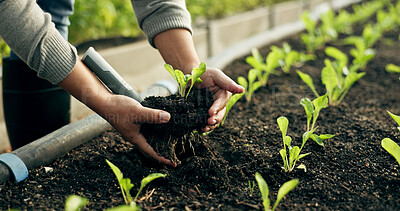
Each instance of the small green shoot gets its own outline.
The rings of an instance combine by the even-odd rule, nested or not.
[[[269,189],[267,184],[263,178],[260,173],[256,172],[255,177],[255,178],[257,182],[262,196],[264,209],[266,211],[274,211],[277,207],[280,202],[283,198],[286,195],[298,185],[299,181],[298,179],[293,179],[283,184],[278,191],[277,199],[274,204],[271,210],[271,207],[270,209]]]
[[[241,86],[245,88],[245,94],[247,102],[250,102],[253,94],[255,91],[261,87],[261,83],[260,81],[256,81],[257,75],[257,70],[255,69],[251,69],[248,73],[248,82],[244,77],[240,76],[238,78],[238,82]]]
[[[282,49],[276,46],[272,46],[271,48],[272,52],[278,52],[275,54],[280,55],[279,64],[285,74],[289,74],[290,71],[292,66],[295,65],[299,68],[304,62],[315,59],[315,55],[311,54],[306,54],[293,50],[292,49],[290,45],[286,42],[285,41],[282,45]]]
[[[106,161],[116,176],[125,202],[126,204],[131,205],[137,200],[137,198],[142,190],[147,184],[156,179],[161,177],[165,177],[168,175],[159,173],[154,173],[149,175],[143,179],[142,179],[140,188],[135,197],[133,201],[130,191],[133,187],[134,186],[129,178],[123,178],[123,174],[117,166],[116,166],[106,159]]]
[[[394,114],[389,111],[387,111],[391,117],[395,120],[396,123],[400,126],[400,116],[398,116]],[[398,127],[397,127],[399,131],[400,131],[400,127]]]
[[[400,66],[398,66],[394,64],[387,64],[385,67],[386,71],[390,73],[400,73]]]
[[[226,110],[225,115],[222,121],[221,122],[221,126],[223,126],[225,122],[227,116],[229,112],[233,106],[238,100],[242,98],[242,96],[246,93],[242,92],[244,93],[238,93],[231,96],[227,104],[226,105]]]
[[[384,138],[381,143],[382,147],[394,157],[400,166],[400,148],[398,144],[389,138]]]
[[[172,66],[168,64],[164,65],[165,69],[172,75],[177,82],[179,87],[178,91],[181,97],[183,97],[187,98],[193,86],[196,82],[201,83],[203,82],[200,78],[201,75],[205,73],[206,69],[206,65],[203,61],[199,66],[192,69],[191,74],[192,75],[188,74],[184,75],[185,74],[181,71],[177,69],[174,70]],[[187,85],[190,79],[191,83],[191,84],[187,92],[186,93],[187,87]]]
[[[308,52],[309,53],[314,53],[316,49],[321,49],[325,44],[325,39],[323,35],[322,34],[321,29],[317,27],[317,22],[311,18],[309,12],[307,11],[301,15],[301,19],[303,22],[305,26],[307,33],[308,34],[305,33],[301,34],[301,39],[305,45]]]
[[[267,84],[268,80],[270,74],[274,74],[276,75],[280,74],[275,70],[279,65],[279,60],[281,59],[281,55],[278,52],[272,51],[267,55],[265,63],[263,58],[259,52],[258,49],[254,48],[251,50],[252,54],[253,55],[246,58],[246,62],[253,67],[253,68],[256,72],[257,77],[261,84],[261,86],[265,86]]]
[[[250,181],[249,179],[248,184],[249,191],[250,193],[250,197],[253,197],[255,186],[255,182],[254,181]]]

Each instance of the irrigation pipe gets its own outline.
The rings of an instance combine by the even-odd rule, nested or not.
[[[58,158],[63,156],[74,148],[83,144],[92,139],[112,126],[97,114],[93,114],[83,119],[65,126],[37,140],[10,153],[0,155],[0,185],[13,177],[17,182],[22,181],[28,174],[27,169],[33,169],[49,163]],[[239,57],[246,55],[254,47],[258,48],[304,30],[304,25],[299,21],[282,25],[256,35],[244,40],[220,53],[208,59],[206,63],[210,66],[222,69],[233,60]],[[176,84],[172,81],[160,81],[145,91],[139,94],[141,98],[152,95],[166,95],[176,93],[177,89]],[[336,0],[330,4],[324,3],[312,11],[312,15],[319,18],[319,14],[325,11],[331,7],[336,10],[342,8],[351,4],[359,2],[359,0]]]

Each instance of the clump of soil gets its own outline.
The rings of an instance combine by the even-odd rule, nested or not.
[[[161,155],[175,163],[180,164],[180,160],[176,157],[176,149],[177,145],[185,146],[184,142],[188,140],[187,135],[195,130],[199,131],[207,125],[207,119],[210,117],[208,111],[213,102],[213,94],[205,89],[193,89],[187,99],[176,94],[165,97],[158,97],[152,96],[145,98],[142,104],[143,106],[156,109],[160,109],[168,112],[171,114],[171,118],[169,122],[165,124],[143,124],[141,128],[141,132],[146,138],[149,144]]]

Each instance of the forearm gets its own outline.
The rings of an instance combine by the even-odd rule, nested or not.
[[[61,87],[77,99],[99,114],[102,115],[106,113],[105,109],[111,106],[108,104],[110,103],[113,95],[97,78],[79,59],[71,72],[59,85]]]
[[[192,68],[196,67],[200,64],[200,60],[197,54],[193,41],[192,37],[190,32],[184,29],[172,29],[161,33],[155,36],[154,41],[155,45],[159,51],[165,62],[171,65],[176,69],[182,70],[186,74],[191,72]]]

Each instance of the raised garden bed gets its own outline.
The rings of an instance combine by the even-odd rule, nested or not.
[[[85,208],[89,210],[100,210],[123,204],[124,202],[115,177],[104,159],[108,159],[121,169],[125,177],[129,177],[135,185],[131,194],[136,193],[142,178],[153,172],[164,173],[168,175],[165,179],[158,179],[146,187],[138,204],[144,209],[162,209],[175,210],[193,209],[207,210],[211,209],[236,210],[262,209],[262,199],[257,187],[251,197],[247,181],[254,181],[255,172],[260,172],[268,184],[271,192],[271,200],[275,201],[278,189],[285,182],[294,178],[300,179],[299,185],[282,200],[279,208],[283,210],[400,210],[400,176],[399,167],[394,158],[381,147],[381,140],[386,137],[400,141],[400,137],[395,123],[386,112],[387,109],[396,114],[400,114],[400,86],[399,75],[390,74],[385,71],[385,65],[389,63],[400,64],[398,32],[389,32],[384,37],[394,41],[389,45],[380,40],[374,47],[377,52],[375,58],[368,64],[365,76],[357,82],[340,105],[322,110],[318,121],[319,133],[335,134],[334,138],[325,141],[325,148],[312,141],[307,142],[304,152],[312,152],[300,161],[308,167],[306,172],[299,169],[289,173],[282,172],[282,161],[278,151],[282,148],[281,133],[276,122],[278,116],[286,116],[290,121],[288,134],[294,138],[294,142],[298,145],[305,126],[306,118],[303,107],[298,103],[302,97],[314,98],[313,94],[293,70],[287,75],[270,77],[267,87],[258,90],[249,104],[242,98],[231,111],[224,126],[218,128],[208,136],[191,138],[191,146],[177,154],[182,163],[178,168],[155,167],[146,161],[134,146],[126,142],[114,130],[110,130],[86,144],[75,149],[62,158],[48,165],[53,170],[47,173],[44,166],[31,171],[28,179],[20,183],[8,182],[0,186],[0,209],[16,208],[41,210],[46,209],[62,209],[67,195],[74,194],[88,198],[90,202]],[[312,76],[320,93],[323,89],[321,84],[316,82],[324,65],[320,56],[316,61],[308,62],[300,69]],[[245,76],[250,67],[242,57],[231,63],[224,71],[234,79],[240,75]],[[297,34],[285,40],[296,50],[305,50]],[[265,56],[271,46],[266,46],[259,51]],[[357,27],[355,34],[360,34],[362,27]],[[349,50],[342,46],[336,46],[345,51]],[[274,44],[280,47],[283,41]],[[316,54],[323,55],[323,51]]]

